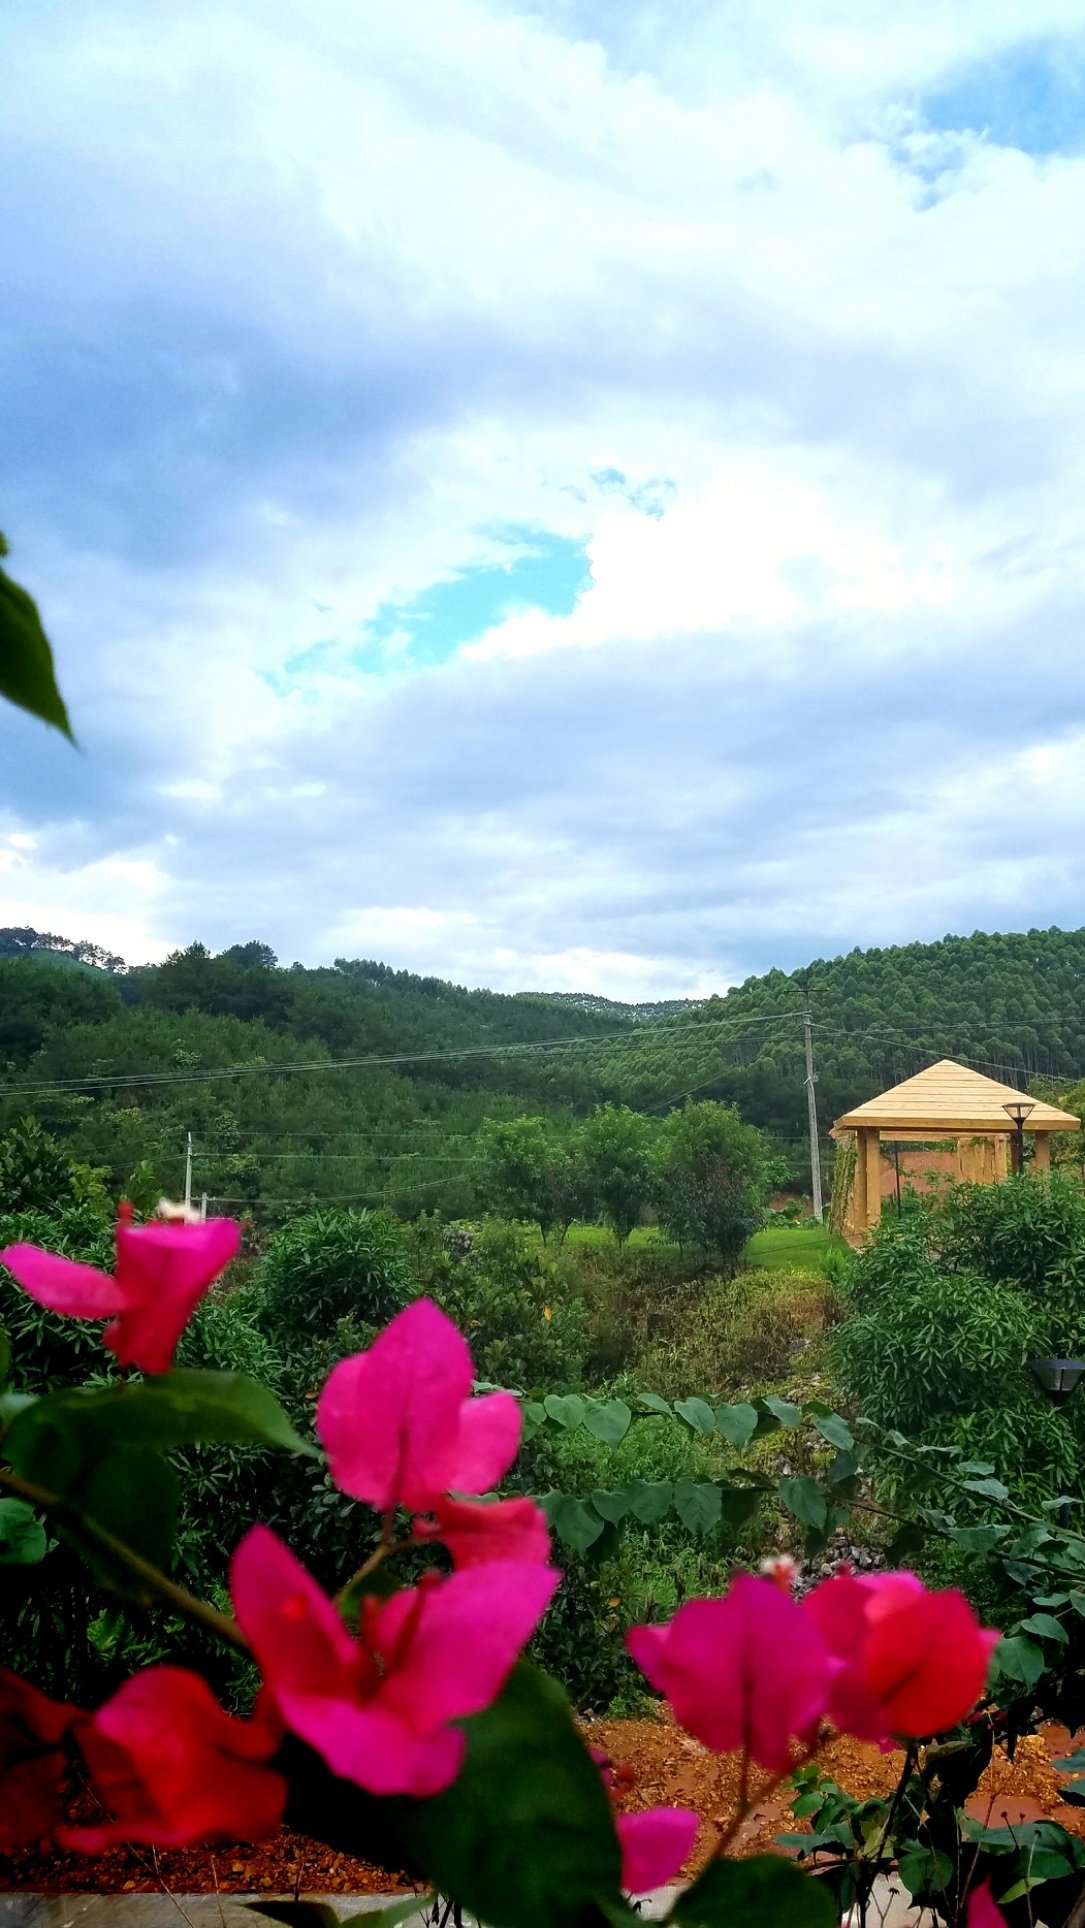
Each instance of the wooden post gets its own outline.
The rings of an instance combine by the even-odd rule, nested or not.
[[[1033,1134],[1033,1159],[1032,1163],[1034,1171],[1046,1171],[1050,1169],[1050,1134],[1044,1131],[1038,1131]]]
[[[861,1193],[863,1208],[862,1224],[864,1231],[869,1231],[877,1224],[881,1214],[881,1187],[880,1134],[878,1129],[864,1128],[858,1132],[858,1146],[857,1175],[862,1172]]]

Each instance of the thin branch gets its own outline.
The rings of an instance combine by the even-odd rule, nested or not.
[[[91,1518],[83,1515],[62,1497],[39,1487],[7,1468],[0,1468],[0,1488],[18,1496],[40,1510],[54,1517],[112,1559],[136,1579],[147,1594],[157,1598],[183,1616],[245,1653],[249,1653],[249,1645],[236,1621],[185,1589]]]

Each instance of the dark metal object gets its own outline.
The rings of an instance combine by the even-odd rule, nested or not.
[[[1013,1121],[1015,1128],[1015,1170],[1017,1176],[1022,1176],[1024,1171],[1024,1122],[1031,1114],[1035,1108],[1035,1103],[1023,1100],[1006,1102],[1002,1107]]]
[[[1036,1359],[1028,1361],[1031,1370],[1053,1403],[1062,1405],[1070,1398],[1079,1380],[1085,1372],[1085,1361],[1066,1359]],[[1069,1508],[1064,1501],[1059,1508],[1058,1521],[1061,1528],[1069,1528]]]

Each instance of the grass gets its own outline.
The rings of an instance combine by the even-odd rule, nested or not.
[[[840,1240],[825,1227],[814,1224],[798,1226],[770,1226],[756,1233],[748,1242],[743,1255],[746,1263],[761,1270],[797,1269],[824,1273],[833,1254],[846,1249]]]

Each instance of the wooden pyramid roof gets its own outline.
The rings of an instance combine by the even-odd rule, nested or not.
[[[1079,1129],[1079,1118],[948,1059],[942,1060],[842,1116],[833,1130],[857,1128],[902,1129],[913,1133],[929,1127],[933,1137],[964,1131],[1014,1130],[1013,1122],[1003,1108],[1006,1103],[1023,1100],[1034,1105],[1023,1126],[1026,1132]]]

